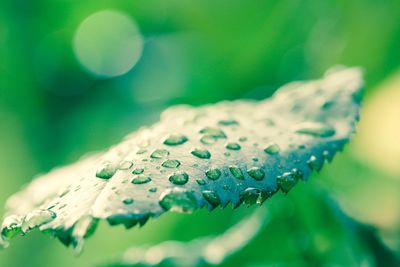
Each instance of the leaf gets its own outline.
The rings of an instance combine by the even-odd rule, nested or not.
[[[106,219],[111,225],[122,224],[128,228],[138,224],[143,225],[149,217],[156,217],[169,210],[188,213],[205,206],[210,210],[218,206],[226,207],[231,202],[235,208],[242,204],[262,203],[279,190],[287,193],[300,180],[305,180],[313,170],[319,170],[326,160],[331,160],[335,153],[343,147],[353,133],[358,116],[359,108],[357,96],[361,87],[361,72],[355,68],[336,68],[320,80],[292,83],[278,90],[274,96],[263,101],[244,100],[218,103],[197,108],[186,106],[173,107],[163,113],[159,122],[148,128],[143,128],[128,136],[119,144],[102,153],[89,156],[72,165],[55,170],[38,178],[25,189],[11,197],[7,203],[8,214],[3,223],[1,231],[3,242],[16,235],[26,233],[36,228],[51,233],[67,245],[71,244],[80,249],[85,238],[92,234],[99,219]]]

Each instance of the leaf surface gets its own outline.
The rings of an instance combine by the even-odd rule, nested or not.
[[[10,198],[7,204],[8,212],[1,229],[3,242],[16,235],[26,233],[35,228],[52,233],[67,245],[72,244],[80,249],[83,240],[93,232],[99,219],[106,219],[111,225],[122,224],[128,228],[138,224],[144,224],[148,218],[158,216],[169,210],[190,213],[204,206],[211,210],[218,206],[224,207],[231,203],[235,208],[242,203],[248,204],[261,203],[281,189],[286,194],[299,180],[305,180],[313,170],[318,170],[338,152],[353,134],[358,117],[359,104],[356,98],[362,86],[361,72],[355,68],[338,68],[329,72],[320,80],[291,83],[278,90],[271,98],[261,101],[247,100],[227,101],[195,108],[188,106],[177,106],[164,111],[159,122],[150,127],[141,129],[129,135],[119,144],[104,152],[88,156],[74,164],[57,169],[37,178],[23,190]]]

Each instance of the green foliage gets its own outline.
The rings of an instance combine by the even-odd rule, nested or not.
[[[99,219],[106,219],[111,225],[122,224],[129,228],[137,224],[143,225],[150,217],[156,217],[167,211],[190,213],[202,207],[212,210],[218,206],[226,207],[230,202],[235,208],[242,204],[260,204],[280,190],[286,193],[300,180],[305,180],[313,170],[319,170],[325,161],[331,160],[335,153],[343,147],[353,133],[359,110],[357,96],[362,85],[360,71],[353,68],[348,69],[336,68],[331,71],[321,80],[292,83],[279,90],[272,98],[257,102],[248,100],[218,103],[197,108],[178,106],[163,112],[160,122],[129,135],[119,144],[102,153],[91,155],[72,165],[57,169],[36,179],[27,188],[11,197],[8,203],[9,215],[4,221],[1,231],[3,239],[11,238],[18,234],[24,234],[36,228],[51,233],[67,245],[71,244],[79,250],[83,244],[83,240],[93,233]]]

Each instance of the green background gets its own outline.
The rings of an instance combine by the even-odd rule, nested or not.
[[[39,173],[46,172],[56,166],[71,163],[87,152],[101,150],[115,144],[125,135],[143,125],[148,125],[157,120],[161,111],[170,105],[182,103],[196,105],[238,98],[262,99],[269,96],[282,84],[295,80],[319,78],[329,66],[337,64],[360,66],[365,70],[366,88],[361,124],[354,142],[319,175],[313,176],[307,184],[299,184],[288,196],[280,195],[268,203],[271,209],[281,210],[262,234],[229,262],[226,266],[360,266],[360,262],[374,267],[373,260],[360,244],[355,244],[350,232],[346,231],[319,202],[311,187],[323,188],[335,197],[346,211],[360,221],[374,225],[386,245],[400,253],[400,109],[400,1],[381,0],[273,1],[168,1],[83,1],[63,0],[43,1],[7,0],[0,3],[0,210],[3,214],[6,199]],[[203,210],[193,215],[167,214],[143,227],[126,231],[121,227],[109,227],[104,223],[88,243],[82,256],[76,258],[71,250],[41,233],[33,233],[27,237],[15,239],[7,250],[0,252],[0,266],[89,266],[118,256],[130,245],[154,244],[168,239],[187,240],[200,236],[220,233],[242,217],[248,215],[251,209],[241,208],[237,210],[216,211],[210,214]],[[73,39],[80,24],[89,16],[101,10],[114,10],[128,15],[137,25],[144,39],[144,48],[140,60],[129,72],[121,76],[107,79],[94,76],[81,65],[74,54]]]

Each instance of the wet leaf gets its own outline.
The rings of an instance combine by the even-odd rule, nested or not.
[[[241,100],[214,104],[201,107],[178,106],[169,109],[162,114],[160,122],[129,135],[119,144],[102,153],[89,156],[71,165],[54,170],[37,178],[23,190],[10,198],[7,203],[8,213],[1,230],[3,242],[17,234],[27,232],[36,228],[53,234],[66,244],[81,248],[83,240],[93,232],[99,219],[106,219],[111,225],[122,224],[128,228],[138,224],[142,225],[151,217],[156,217],[169,210],[190,213],[202,207],[208,207],[210,211],[218,206],[224,207],[231,203],[235,208],[242,204],[262,203],[280,190],[287,194],[300,180],[305,180],[314,169],[319,170],[323,163],[332,159],[335,153],[342,149],[353,133],[358,119],[359,104],[354,98],[362,86],[360,70],[354,68],[346,69],[331,70],[322,80],[292,83],[278,90],[274,96],[263,101]],[[46,217],[35,218],[34,214],[41,214]],[[330,103],[329,109],[325,108],[326,102]]]

